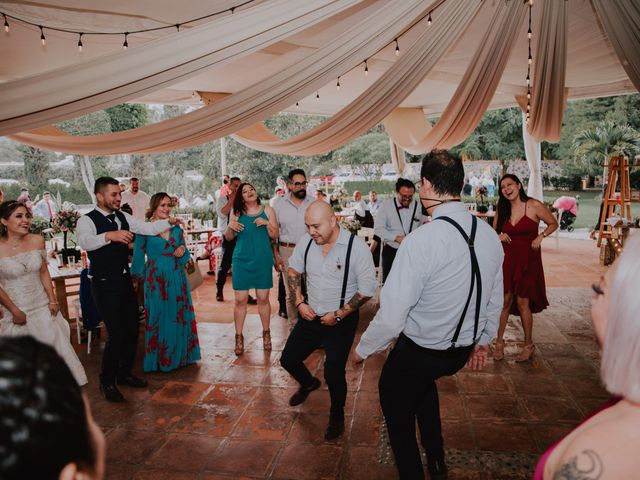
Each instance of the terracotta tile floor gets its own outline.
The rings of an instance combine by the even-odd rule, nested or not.
[[[327,444],[322,437],[327,419],[329,397],[325,386],[312,394],[304,404],[293,409],[286,404],[296,385],[277,363],[288,332],[286,321],[276,316],[272,320],[274,352],[263,353],[256,307],[250,307],[245,329],[247,352],[239,359],[233,354],[232,291],[228,280],[223,305],[215,301],[214,277],[207,277],[205,284],[194,294],[203,359],[199,364],[169,373],[146,374],[150,387],[143,390],[122,389],[128,401],[124,404],[109,404],[100,398],[97,386],[101,350],[98,346],[88,357],[83,346],[77,349],[91,381],[86,389],[97,421],[108,436],[108,479],[316,479],[391,479],[398,478],[380,439],[382,421],[377,396],[377,383],[384,355],[375,355],[362,367],[348,366],[347,428],[343,439]],[[598,353],[592,339],[589,317],[589,287],[603,271],[594,242],[553,238],[545,243],[543,255],[550,307],[535,317],[534,339],[539,349],[532,363],[521,365],[512,361],[522,335],[519,323],[512,316],[507,333],[507,360],[489,364],[481,374],[465,370],[440,382],[441,404],[445,444],[452,457],[458,455],[463,461],[451,461],[451,479],[531,478],[528,467],[506,473],[500,464],[505,459],[526,456],[530,462],[607,397],[598,380]],[[311,370],[322,372],[322,352],[315,352],[307,362]],[[373,313],[371,305],[365,309],[359,332],[365,328]]]

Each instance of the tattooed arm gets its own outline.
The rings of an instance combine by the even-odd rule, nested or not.
[[[587,449],[574,456],[569,458],[567,462],[562,464],[556,468],[553,476],[553,480],[597,480],[603,478],[604,471],[602,459],[595,451]]]
[[[310,321],[314,319],[316,315],[315,311],[305,302],[301,287],[302,281],[302,274],[290,267],[289,268],[287,274],[287,280],[289,288],[289,294],[292,300],[294,300],[298,311],[303,318]]]
[[[372,297],[370,296],[366,296],[358,291],[343,307],[336,312],[339,317],[343,318],[356,311],[365,303]]]

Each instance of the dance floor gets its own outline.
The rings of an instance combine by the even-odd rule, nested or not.
[[[324,385],[296,409],[286,403],[297,386],[278,363],[288,330],[286,321],[274,315],[272,322],[274,350],[270,354],[262,351],[261,330],[255,306],[250,306],[245,329],[246,354],[238,358],[233,354],[232,291],[228,280],[224,305],[216,302],[213,276],[194,295],[203,360],[199,364],[169,373],[148,374],[149,389],[138,390],[122,387],[125,404],[111,404],[100,398],[97,382],[101,350],[98,346],[88,356],[84,345],[77,349],[91,381],[86,390],[96,419],[107,435],[107,479],[227,480],[232,479],[397,479],[377,398],[377,380],[386,355],[371,356],[362,367],[349,364],[346,430],[342,439],[329,443],[322,440],[329,410],[329,395]],[[490,360],[486,369],[478,374],[465,369],[439,383],[444,434],[451,479],[531,479],[531,468],[539,455],[608,397],[598,378],[598,355],[589,321],[590,286],[605,269],[598,264],[598,251],[592,241],[564,239],[546,241],[543,252],[550,308],[534,317],[534,340],[538,349],[532,363],[518,364],[512,361],[522,337],[519,322],[512,316],[507,331],[506,360],[494,363]],[[315,352],[308,360],[307,365],[322,379],[322,351]],[[375,310],[367,305],[358,332],[363,331]]]

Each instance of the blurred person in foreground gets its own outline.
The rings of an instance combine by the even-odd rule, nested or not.
[[[538,461],[533,480],[552,479],[556,480],[583,479],[636,479],[640,470],[640,395],[640,323],[637,318],[640,307],[640,297],[637,293],[637,287],[640,282],[640,238],[633,238],[628,241],[622,254],[593,287],[594,295],[592,299],[591,314],[596,338],[602,352],[600,375],[605,388],[615,397],[604,404],[569,434],[547,450]]]
[[[103,433],[93,419],[89,404],[66,364],[51,347],[27,336],[11,338],[0,338],[0,451],[0,477],[4,480],[101,480],[104,476],[106,446]]]

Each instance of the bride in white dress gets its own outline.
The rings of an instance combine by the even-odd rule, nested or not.
[[[44,343],[51,345],[65,361],[79,385],[87,384],[87,378],[84,369],[70,343],[70,328],[68,323],[60,314],[47,266],[44,240],[42,236],[28,233],[32,219],[31,214],[23,203],[14,201],[0,203],[0,220],[2,227],[0,240],[0,336],[29,335]]]

